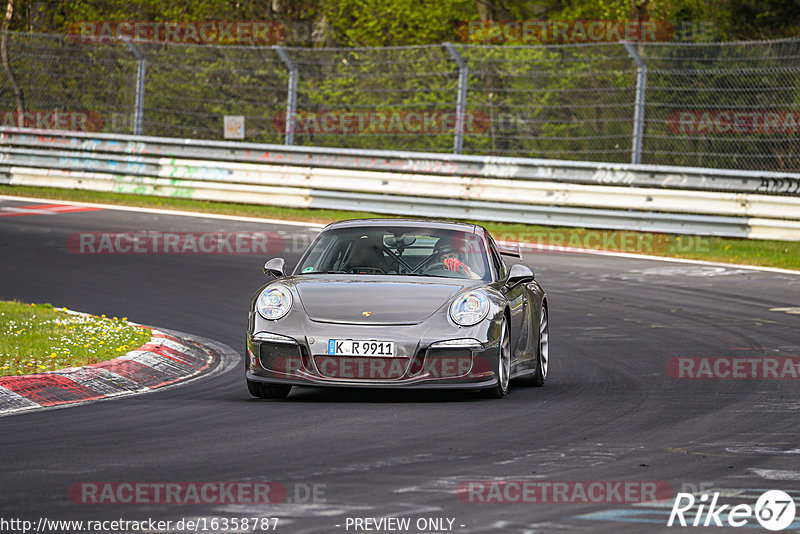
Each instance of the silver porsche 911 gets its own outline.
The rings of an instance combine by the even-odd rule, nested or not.
[[[275,278],[256,292],[250,306],[245,365],[247,387],[253,396],[264,398],[286,398],[293,386],[325,386],[415,388],[478,388],[490,397],[505,397],[511,378],[524,378],[529,385],[542,386],[548,377],[549,353],[548,307],[546,295],[529,268],[519,263],[508,268],[501,255],[519,256],[519,251],[498,246],[484,227],[466,223],[395,219],[367,219],[336,222],[324,228],[303,254],[291,275],[284,272],[284,259],[274,257],[264,265],[265,272]]]

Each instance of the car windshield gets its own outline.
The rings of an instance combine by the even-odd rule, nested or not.
[[[426,229],[415,227],[346,227],[326,230],[315,241],[295,270],[295,274],[310,274],[325,273],[422,276],[492,280],[483,239],[474,233],[448,229]]]

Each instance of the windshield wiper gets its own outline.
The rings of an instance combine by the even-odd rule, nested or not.
[[[298,274],[349,274],[345,271],[341,270],[331,270],[327,271],[318,270],[314,271],[302,271]]]

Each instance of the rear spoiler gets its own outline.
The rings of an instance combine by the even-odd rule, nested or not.
[[[498,251],[501,255],[510,256],[518,258],[521,258],[520,244],[516,243],[497,243],[497,247]]]

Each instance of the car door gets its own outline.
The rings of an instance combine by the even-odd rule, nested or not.
[[[526,348],[530,345],[531,325],[531,308],[530,295],[525,283],[519,283],[509,288],[503,285],[503,289],[511,311],[511,320],[512,366],[518,366],[518,370],[526,369],[533,365],[532,355],[526,352]],[[489,254],[498,279],[505,281],[508,275],[508,270],[501,256],[493,239],[489,235]]]

